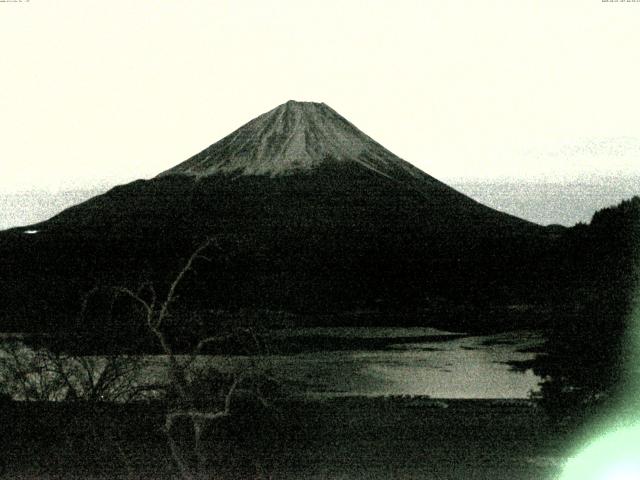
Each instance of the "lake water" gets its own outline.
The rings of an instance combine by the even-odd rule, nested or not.
[[[536,354],[522,351],[540,346],[544,340],[538,332],[522,331],[480,336],[465,336],[429,328],[386,328],[324,328],[288,330],[280,333],[283,337],[297,338],[304,337],[307,344],[313,344],[314,336],[326,343],[327,337],[332,337],[337,341],[363,341],[366,346],[368,340],[385,339],[384,345],[373,348],[364,346],[338,350],[304,352],[286,355],[272,355],[261,358],[258,364],[278,377],[300,386],[299,390],[305,395],[318,397],[353,396],[425,395],[435,398],[527,398],[531,392],[539,389],[540,378],[529,370],[524,373],[513,370],[508,362],[534,359]],[[227,370],[241,367],[247,361],[246,357],[228,357],[207,356],[200,360]],[[156,358],[156,367],[161,368],[162,362]]]
[[[530,371],[523,373],[514,371],[507,362],[533,359],[535,354],[518,351],[540,345],[543,339],[531,331],[487,336],[463,337],[452,336],[451,340],[442,341],[392,344],[383,350],[352,352],[331,352],[299,355],[293,362],[289,359],[279,359],[280,365],[292,376],[298,371],[310,379],[309,390],[324,394],[395,395],[428,395],[435,398],[524,398],[537,389],[540,379]]]
[[[359,396],[419,395],[437,398],[527,398],[531,392],[538,390],[539,378],[529,370],[523,373],[512,369],[508,362],[531,360],[537,354],[527,351],[544,343],[541,334],[533,331],[522,331],[480,336],[469,336],[428,328],[308,328],[277,331],[273,334],[280,342],[305,345],[292,353],[264,356],[256,360],[241,356],[201,356],[197,362],[225,370],[241,370],[250,362],[254,362],[277,377],[296,386],[294,392],[313,397]],[[147,357],[146,370],[142,377],[153,382],[163,381],[167,372],[165,356]]]

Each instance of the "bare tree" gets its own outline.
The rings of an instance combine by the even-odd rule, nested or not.
[[[210,262],[204,252],[214,246],[214,240],[208,239],[195,250],[171,282],[165,295],[160,299],[152,283],[144,283],[136,291],[122,286],[110,287],[115,296],[125,296],[140,307],[145,324],[156,340],[167,360],[168,378],[167,390],[172,396],[165,418],[164,427],[172,457],[183,478],[190,479],[205,478],[208,458],[203,443],[204,432],[216,422],[231,415],[237,402],[251,400],[265,407],[270,406],[264,391],[266,385],[272,385],[276,380],[251,357],[243,365],[226,373],[197,361],[206,347],[226,341],[241,339],[248,352],[255,353],[262,349],[262,344],[254,328],[244,325],[233,325],[228,328],[220,328],[216,335],[208,335],[196,340],[190,351],[177,353],[165,329],[172,317],[172,307],[177,299],[179,287],[188,275],[193,273],[196,262]],[[176,424],[187,421],[190,425],[192,433],[191,452],[186,452],[174,433]],[[195,456],[195,462],[189,460]]]
[[[155,388],[143,382],[141,376],[143,370],[141,357],[128,355],[84,356],[57,350],[47,342],[38,342],[38,347],[24,338],[5,339],[0,346],[0,394],[7,399],[31,402],[60,402],[76,404],[66,409],[66,420],[61,429],[56,430],[58,443],[65,446],[51,454],[57,458],[54,463],[59,464],[80,455],[77,460],[81,464],[87,457],[78,453],[78,435],[95,447],[109,453],[111,461],[118,460],[127,470],[129,478],[134,478],[131,457],[126,451],[126,442],[116,428],[96,425],[96,419],[100,417],[102,408],[97,404],[126,403],[147,399],[155,393]],[[35,407],[36,415],[48,411]]]
[[[147,392],[147,387],[140,385],[139,378],[142,361],[140,357],[125,355],[100,357],[92,356],[81,356],[69,353],[61,352],[44,347],[33,347],[18,339],[11,339],[3,342],[0,354],[0,388],[5,395],[16,400],[37,401],[127,402],[141,399]]]
[[[206,477],[210,456],[204,441],[205,434],[249,404],[259,408],[269,407],[267,388],[278,382],[261,366],[258,353],[265,350],[256,327],[238,322],[216,324],[216,334],[196,338],[188,350],[173,348],[175,337],[170,334],[174,306],[181,286],[188,276],[193,275],[196,263],[211,261],[204,253],[216,245],[210,238],[197,248],[160,296],[151,282],[142,283],[136,290],[121,286],[94,288],[84,298],[81,319],[88,314],[88,305],[94,295],[106,292],[113,302],[121,298],[128,298],[133,304],[124,308],[135,313],[140,312],[145,327],[155,339],[166,361],[166,382],[153,378],[153,383],[149,383],[149,362],[144,356],[115,354],[99,355],[81,355],[68,348],[51,348],[47,341],[36,347],[20,340],[5,342],[0,352],[0,392],[17,400],[83,402],[128,402],[148,398],[152,395],[162,395],[167,404],[163,427],[173,461],[183,479],[194,480]],[[224,368],[209,364],[203,353],[225,341],[243,347],[243,362]],[[95,425],[87,425],[87,431],[102,439],[106,432],[95,432]],[[114,446],[123,449],[120,441],[113,441]],[[191,437],[185,441],[185,425]],[[121,452],[124,462],[129,466],[128,457]],[[190,321],[199,316],[192,312]]]

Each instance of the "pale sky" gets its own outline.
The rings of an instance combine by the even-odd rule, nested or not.
[[[391,151],[439,179],[534,179],[571,180],[592,176],[640,175],[640,3],[612,3],[599,0],[359,1],[218,1],[32,0],[25,3],[0,3],[0,191],[87,189],[151,177],[193,155],[256,116],[290,99],[325,102]]]

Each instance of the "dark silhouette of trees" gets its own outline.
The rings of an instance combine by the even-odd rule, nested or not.
[[[13,399],[27,401],[72,401],[97,402],[129,402],[143,399],[151,387],[142,382],[141,377],[142,360],[139,356],[123,355],[112,355],[100,357],[78,355],[41,346],[35,347],[28,342],[24,342],[17,339],[11,339],[2,342],[0,361],[0,392]]]
[[[542,402],[557,419],[569,422],[582,419],[606,406],[610,406],[626,393],[630,362],[634,361],[630,357],[639,353],[633,350],[633,343],[630,339],[631,329],[639,327],[633,324],[633,310],[638,308],[638,293],[640,269],[640,197],[635,197],[614,207],[607,208],[595,213],[589,225],[579,224],[565,232],[563,247],[554,260],[560,280],[565,283],[566,295],[548,332],[547,353],[533,362],[533,370],[544,379],[539,396]]]

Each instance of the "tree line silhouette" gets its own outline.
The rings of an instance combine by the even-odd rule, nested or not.
[[[638,294],[640,270],[640,197],[634,197],[617,205],[596,212],[589,224],[578,224],[564,232],[562,246],[555,257],[558,279],[565,283],[564,300],[555,311],[554,317],[547,328],[547,340],[543,354],[527,365],[543,378],[539,396],[544,406],[557,418],[564,421],[580,420],[615,402],[631,388],[629,377],[639,354],[633,341],[634,330],[640,327],[634,319],[638,314]]]

